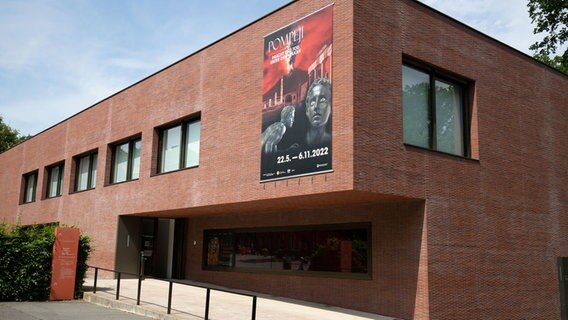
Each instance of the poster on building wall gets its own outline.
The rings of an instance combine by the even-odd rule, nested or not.
[[[260,179],[262,182],[332,171],[332,39],[333,5],[330,5],[265,36],[264,41],[264,52],[262,94],[261,170]]]

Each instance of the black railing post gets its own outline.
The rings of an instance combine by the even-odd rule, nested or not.
[[[252,315],[251,319],[254,320],[256,319],[256,311],[257,297],[255,296],[253,296],[252,309]]]
[[[140,266],[139,273],[142,275],[144,275],[145,272],[144,267],[144,259],[145,261],[144,255],[144,251],[141,251],[140,254]]]
[[[172,296],[173,282],[171,281],[169,281],[168,302],[167,311],[167,314],[171,314],[171,308]]]
[[[96,293],[97,283],[98,272],[98,268],[96,266],[95,268],[94,283],[93,289],[93,293]]]
[[[207,288],[206,297],[205,315],[204,319],[206,320],[210,319],[208,318],[209,314],[210,296],[210,290],[211,289]]]
[[[117,281],[116,296],[116,300],[119,300],[120,286],[121,277],[121,273],[119,272],[118,271]]]
[[[169,283],[167,309],[167,314],[171,314],[171,308],[173,297],[173,286],[174,282],[182,285],[186,285],[199,288],[206,289],[205,313],[204,318],[205,320],[209,320],[209,315],[211,295],[211,290],[217,290],[222,292],[251,297],[252,299],[252,306],[251,319],[256,320],[257,306],[258,296],[241,293],[230,290],[218,289],[214,289],[210,287],[199,285],[193,285],[188,283],[178,282],[172,279],[152,278],[155,279],[165,281]],[[93,293],[96,293],[97,288],[98,274],[99,269],[110,272],[114,272],[117,276],[116,295],[116,300],[119,300],[122,273],[133,276],[138,276],[138,284],[136,304],[140,306],[141,296],[141,292],[142,282],[145,277],[143,273],[136,274],[109,269],[92,266],[87,267],[95,269],[93,287]]]
[[[140,305],[141,286],[142,282],[142,275],[139,275],[138,283],[137,298],[137,305]]]

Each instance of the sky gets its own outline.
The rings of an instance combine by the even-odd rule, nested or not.
[[[25,134],[34,135],[81,111],[111,95],[198,50],[291,1],[289,0],[211,0],[205,1],[179,0],[0,0],[0,115],[7,124]],[[525,0],[420,0],[428,5],[480,31],[529,55],[528,46],[542,37],[533,35]]]

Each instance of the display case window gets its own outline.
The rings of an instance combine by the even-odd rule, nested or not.
[[[344,225],[299,226],[273,229],[209,230],[205,230],[204,269],[239,270],[265,270],[307,273],[317,272],[326,273],[368,274],[370,262],[370,224]]]

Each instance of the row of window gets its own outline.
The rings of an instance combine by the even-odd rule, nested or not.
[[[199,162],[200,134],[200,119],[194,119],[184,120],[173,125],[157,129],[159,139],[158,174],[198,166]],[[112,155],[111,160],[109,183],[114,184],[138,179],[140,171],[140,160],[142,141],[139,135],[108,146]],[[98,150],[95,150],[73,157],[74,179],[72,193],[94,189],[97,183],[97,172]],[[48,199],[62,195],[63,180],[65,167],[65,162],[61,162],[45,167],[45,173],[46,181],[43,196]],[[30,203],[36,200],[39,171],[36,170],[23,175],[23,183],[21,203]]]
[[[469,92],[469,81],[457,77],[428,66],[405,59],[402,70],[403,134],[405,144],[465,157],[470,157],[469,130],[470,110],[467,103],[467,96]],[[200,120],[195,118],[176,122],[175,124],[157,129],[159,137],[158,173],[164,173],[197,166],[199,162],[200,128]],[[112,160],[110,184],[138,179],[140,165],[141,137],[134,137],[111,146]],[[76,169],[74,191],[76,192],[96,188],[97,150],[74,158],[74,164]],[[44,197],[49,198],[61,195],[63,182],[64,162],[46,168],[47,183]],[[38,176],[38,170],[24,175],[24,182],[22,203],[35,201]]]

